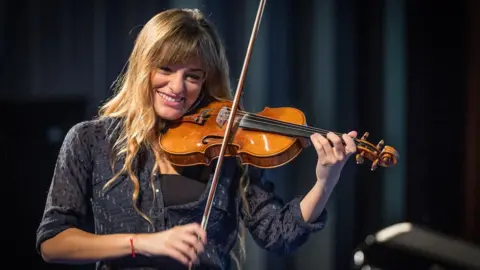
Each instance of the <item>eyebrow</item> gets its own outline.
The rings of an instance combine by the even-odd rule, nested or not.
[[[195,68],[193,69],[189,69],[190,72],[197,72],[197,71],[201,72],[205,72],[206,71],[200,68]]]

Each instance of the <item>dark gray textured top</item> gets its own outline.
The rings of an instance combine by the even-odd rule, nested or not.
[[[44,215],[37,232],[37,250],[41,243],[68,228],[75,227],[99,234],[159,232],[177,225],[201,221],[212,177],[205,179],[207,188],[197,200],[182,204],[165,206],[163,192],[158,175],[155,180],[155,199],[149,182],[154,160],[151,150],[145,148],[135,160],[141,189],[138,205],[141,210],[149,216],[154,223],[155,229],[135,211],[131,203],[132,183],[127,175],[123,175],[106,191],[102,190],[103,186],[113,175],[110,165],[111,147],[119,132],[115,127],[122,121],[117,119],[97,119],[76,124],[68,133],[60,150],[46,204]],[[251,215],[247,216],[242,209],[242,201],[238,190],[239,172],[235,159],[225,158],[222,174],[217,189],[207,229],[208,242],[200,258],[200,265],[194,269],[229,269],[231,264],[229,253],[236,241],[239,223],[242,220],[259,246],[275,253],[286,254],[292,252],[306,241],[311,232],[323,229],[327,216],[325,210],[315,222],[307,223],[303,220],[300,209],[300,197],[285,203],[273,193],[273,185],[267,180],[265,170],[249,167],[250,184],[246,193]],[[126,257],[96,263],[98,269],[186,269],[169,258]],[[191,167],[183,173],[191,178],[199,176],[198,167]],[[123,159],[114,166],[117,171],[121,167]]]

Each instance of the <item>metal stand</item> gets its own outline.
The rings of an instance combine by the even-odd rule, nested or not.
[[[446,236],[428,229],[409,223],[399,223],[386,228],[372,235],[369,235],[355,250],[353,256],[353,269],[370,270],[468,270],[480,270],[480,247],[474,245],[461,240]]]

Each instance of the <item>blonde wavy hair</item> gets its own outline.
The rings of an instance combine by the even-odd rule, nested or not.
[[[149,147],[153,150],[156,161],[150,179],[150,184],[153,188],[153,174],[159,170],[159,161],[162,156],[158,143],[160,133],[165,125],[165,121],[157,116],[153,107],[153,93],[150,78],[152,72],[160,66],[180,63],[199,56],[206,70],[206,76],[202,91],[203,93],[219,100],[232,99],[229,74],[229,67],[225,52],[224,46],[216,29],[204,16],[198,9],[169,9],[154,16],[146,23],[138,35],[124,72],[118,77],[114,85],[115,95],[100,108],[99,118],[112,117],[123,119],[120,134],[114,145],[114,152],[116,157],[125,156],[125,161],[122,167],[104,187],[108,188],[121,174],[127,173],[134,185],[132,199],[135,209],[153,226],[149,217],[140,211],[136,204],[140,191],[139,179],[135,174],[132,163],[142,146]],[[245,229],[243,225],[239,230],[238,248],[241,258],[245,259],[244,241]],[[246,169],[242,167],[242,173],[239,190],[246,206],[245,189],[247,184]],[[232,251],[231,255],[240,268],[239,259]]]

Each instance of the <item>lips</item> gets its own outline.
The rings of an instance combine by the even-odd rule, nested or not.
[[[169,94],[158,91],[156,91],[159,96],[164,100],[168,102],[181,103],[185,101],[185,97],[182,96]]]

